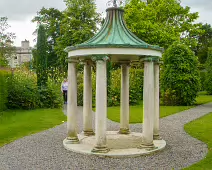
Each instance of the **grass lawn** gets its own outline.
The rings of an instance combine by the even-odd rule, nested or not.
[[[142,123],[143,121],[143,106],[141,105],[139,106],[130,106],[130,123]],[[175,113],[182,112],[180,111],[186,110],[190,108],[192,108],[192,106],[161,106],[160,109],[160,117],[165,117]],[[120,108],[118,107],[109,107],[107,117],[111,120],[115,121],[116,122],[120,122]]]
[[[195,105],[200,105],[205,103],[212,102],[212,95],[206,95],[205,92],[201,92],[197,98],[196,99],[196,104],[193,106],[161,106],[160,109],[160,117],[165,117],[182,111],[187,110],[191,108],[197,106]],[[130,109],[130,123],[142,123],[143,117],[143,106],[142,104],[138,106],[131,106]],[[108,112],[107,117],[111,120],[116,122],[120,122],[120,108],[119,106],[117,107],[110,107],[108,108]]]
[[[195,169],[210,170],[212,169],[212,113],[209,114],[201,118],[187,124],[186,124],[184,128],[186,132],[195,138],[196,138],[202,141],[208,145],[208,150],[209,150],[207,155],[206,158],[199,162],[185,169],[191,169],[191,170]]]
[[[61,109],[39,109],[37,110],[30,110],[26,111],[22,110],[11,110],[0,113],[0,147],[7,143],[11,142],[19,138],[38,132],[47,129],[51,128],[62,123],[62,121],[66,121],[66,117],[63,113]]]

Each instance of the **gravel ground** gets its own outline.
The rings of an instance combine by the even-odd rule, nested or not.
[[[183,126],[187,123],[204,115],[212,111],[212,103],[202,105],[192,109],[161,119],[161,135],[163,139],[167,141],[167,147],[162,151],[150,156],[143,156],[135,158],[123,158],[119,159],[109,158],[100,158],[96,156],[89,156],[75,153],[65,150],[62,143],[63,140],[66,136],[66,123],[51,129],[20,139],[1,148],[0,149],[0,170],[6,170],[8,169],[13,170],[44,170],[48,169],[53,170],[64,170],[69,169],[73,170],[84,169],[100,170],[107,169],[113,170],[114,169],[120,170],[127,169],[134,169],[138,170],[145,169],[180,169],[192,165],[205,157],[207,153],[207,145],[191,137],[185,133]],[[119,125],[109,120],[108,121],[108,130],[119,130]],[[136,124],[131,126],[131,131],[140,132],[142,131],[142,124]],[[79,108],[79,123],[82,119],[82,108]],[[81,124],[78,131],[82,130]]]

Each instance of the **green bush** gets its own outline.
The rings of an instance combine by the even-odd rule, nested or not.
[[[39,95],[37,88],[36,75],[33,73],[21,70],[17,70],[17,72],[16,70],[11,78],[10,78],[8,87],[8,102],[7,104],[8,108],[13,109],[31,109],[38,108],[39,106]]]
[[[53,80],[49,79],[48,78],[47,85],[48,86],[43,86],[39,88],[38,87],[39,97],[39,103],[40,103],[39,107],[42,108],[61,108],[63,104],[63,97],[61,91],[61,87],[59,83],[55,83]]]
[[[211,95],[212,93],[212,48],[211,46],[208,50],[208,55],[206,63],[206,71],[207,69],[206,78],[206,86],[205,86],[207,93]]]
[[[11,73],[7,71],[3,70],[0,70],[0,112],[5,110],[7,109],[6,102],[7,104],[8,90],[8,80],[11,75]]]
[[[200,85],[199,80],[199,76],[198,67],[197,69],[198,62],[197,58],[194,54],[190,49],[189,47],[178,42],[176,42],[168,48],[165,52],[163,58],[164,63],[162,69],[161,77],[162,103],[165,105],[193,105],[195,102],[196,97],[199,90]]]
[[[8,91],[8,102],[7,104],[8,108],[13,109],[25,109],[46,108],[58,108],[62,107],[63,100],[62,99],[62,95],[60,89],[60,84],[58,83],[49,78],[47,84],[47,86],[38,88],[37,85],[37,79],[36,74],[35,74],[31,72],[21,70],[17,70],[14,74],[9,80]]]

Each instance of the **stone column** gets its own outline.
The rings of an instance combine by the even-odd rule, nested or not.
[[[76,143],[80,143],[79,142],[77,134],[77,120],[76,118],[78,109],[77,106],[77,69],[76,71],[77,60],[70,60],[68,64],[68,97],[67,114],[67,127],[68,135],[67,137],[68,143],[72,143],[72,144]]]
[[[121,66],[121,98],[120,118],[120,128],[119,133],[122,134],[128,134],[130,133],[129,128],[129,62],[127,63],[122,63]]]
[[[141,148],[152,148],[154,147],[153,140],[153,133],[154,115],[154,110],[155,112],[154,105],[154,94],[154,62],[150,59],[146,59],[144,62],[144,78],[143,103],[144,110],[143,117],[143,134],[142,143],[140,147]]]
[[[92,83],[91,66],[91,61],[85,61],[84,64],[84,82],[83,99],[83,131],[84,135],[89,136],[94,134],[92,126],[93,115],[92,114]]]
[[[95,134],[96,142],[95,146],[92,151],[93,152],[101,153],[105,153],[109,151],[106,144],[106,133],[107,109],[107,77],[106,75],[107,71],[106,62],[107,58],[105,57],[98,57],[96,62],[96,105],[95,124]]]
[[[154,86],[155,90],[154,92],[155,94],[154,98],[155,102],[154,100],[155,105],[154,118],[154,123],[153,134],[153,138],[154,140],[158,140],[160,139],[159,132],[159,122],[160,116],[159,118],[160,114],[160,107],[159,92],[159,74],[160,70],[159,63],[158,60],[156,63],[155,61],[154,70],[154,78],[155,84],[154,82],[155,88]]]

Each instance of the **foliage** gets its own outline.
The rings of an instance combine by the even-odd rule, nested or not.
[[[125,6],[125,19],[128,26],[130,30],[147,43],[152,44],[158,45],[167,49],[169,45],[175,41],[180,39],[186,44],[194,48],[197,44],[196,36],[200,34],[203,31],[199,28],[202,26],[194,23],[198,17],[198,13],[191,13],[189,7],[182,7],[179,0],[155,0],[151,3],[147,3],[140,0],[132,0]]]
[[[212,94],[212,48],[211,46],[208,50],[208,55],[206,63],[206,71],[207,69],[206,78],[206,92],[207,90],[208,94]]]
[[[134,105],[139,104],[139,103],[143,98],[143,70],[137,69],[130,69],[130,73],[129,92],[129,99],[130,105]],[[116,106],[120,105],[120,101],[121,85],[121,70],[119,69],[117,70],[112,71],[111,76],[111,84],[110,93],[111,97],[108,103],[109,106]]]
[[[7,66],[8,64],[8,59],[13,56],[13,54],[15,49],[12,45],[14,37],[15,39],[15,34],[10,32],[7,32],[7,31],[10,26],[7,22],[7,18],[5,17],[0,17],[0,66]]]
[[[65,120],[66,122],[66,117],[63,113],[61,109],[38,109],[36,110],[10,110],[3,112],[0,116],[0,120],[1,124],[0,129],[0,147],[6,144],[23,137],[29,135],[54,127],[57,125],[62,124]]]
[[[202,91],[206,90],[206,86],[205,88],[206,84],[206,72],[204,71],[200,71],[200,83],[201,87],[200,85],[200,91]]]
[[[37,83],[39,87],[44,86],[45,88],[48,79],[47,74],[47,40],[44,26],[42,25],[40,25],[38,30],[37,45],[37,56],[36,61],[37,65],[36,69],[37,77]]]
[[[32,22],[40,23],[41,24],[45,27],[47,39],[47,67],[50,68],[54,67],[59,67],[60,63],[59,63],[57,54],[56,53],[54,48],[56,45],[56,40],[60,35],[60,25],[63,17],[63,13],[59,10],[54,8],[49,8],[47,9],[43,7],[37,14],[38,15],[33,18]],[[35,34],[37,31],[36,29]]]
[[[63,51],[67,46],[71,46],[82,43],[92,37],[97,30],[97,25],[100,21],[99,15],[96,11],[96,7],[95,2],[94,0],[63,0],[66,4],[67,8],[66,9],[63,13],[63,17],[62,21],[60,25],[60,32],[61,36],[57,39],[57,44],[55,47],[56,52],[59,57],[61,67],[62,67],[63,71],[67,71],[67,65],[66,61],[67,53]]]
[[[61,108],[62,106],[63,101],[61,92],[60,88],[60,84],[56,84],[54,81],[50,80],[49,80],[46,87],[42,86],[42,87],[38,89],[39,95],[40,93],[39,99],[40,97],[40,106],[38,107],[43,108]]]
[[[2,70],[0,70],[0,112],[6,110],[7,108],[6,106],[8,94],[7,89],[8,91],[8,80],[11,75],[12,74],[8,71]]]
[[[129,95],[130,104],[133,105],[139,104],[143,97],[143,70],[137,69],[130,69],[130,93],[129,91],[130,97]],[[109,88],[107,85],[107,89],[108,93],[110,96],[108,96],[108,106],[119,106],[120,104],[121,84],[121,70],[119,69],[117,70],[112,70],[111,73],[111,83]],[[78,87],[78,105],[81,106],[83,105],[83,74],[79,73],[77,77]],[[95,105],[96,85],[96,77],[95,72],[92,72],[92,100],[93,108]]]
[[[212,169],[212,163],[211,165],[212,159],[212,121],[212,113],[209,114],[185,125],[185,130],[188,134],[197,139],[207,144],[208,152],[206,157],[204,157],[204,159],[197,163],[196,163],[189,167],[184,169],[196,170],[203,169],[208,170]]]
[[[198,44],[196,52],[197,55],[200,63],[203,64],[206,62],[208,54],[208,47],[212,46],[212,28],[210,24],[206,24],[202,25],[202,28],[201,29],[205,32],[202,35],[198,36]]]
[[[38,88],[37,83],[37,79],[36,74],[32,73],[34,72],[25,71],[22,69],[15,71],[13,77],[11,77],[9,81],[8,96],[8,102],[7,104],[8,108],[13,109],[25,109],[46,108],[61,108],[63,103],[62,96],[60,89],[60,86],[61,82],[57,82],[49,77],[46,86],[42,86]]]
[[[198,65],[198,61],[193,52],[187,46],[182,44],[178,42],[176,42],[168,48],[164,54],[163,59],[164,63],[162,69],[161,78],[162,100],[163,104],[168,105],[193,105],[199,89],[199,74],[197,66]]]
[[[27,72],[22,70],[16,70],[13,75],[9,80],[8,89],[8,100],[7,107],[10,109],[31,109],[38,108],[39,104],[39,96],[37,90],[36,80],[36,76],[35,74],[31,72]]]

